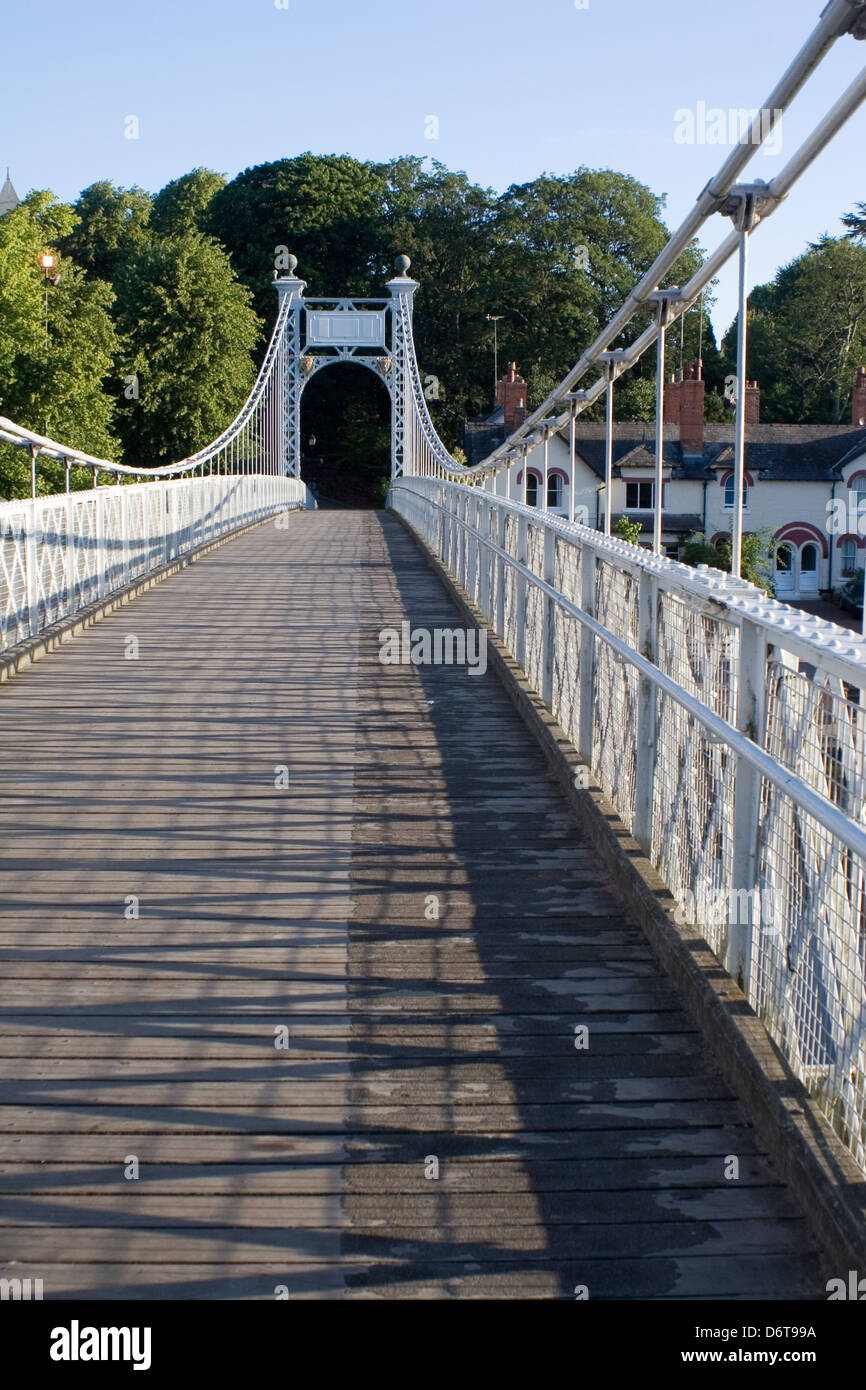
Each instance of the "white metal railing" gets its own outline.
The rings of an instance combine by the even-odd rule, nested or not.
[[[0,504],[0,652],[9,648],[208,541],[287,509],[303,505],[305,490],[300,480],[275,474],[247,474],[159,479],[143,484],[117,485]]]
[[[680,921],[695,924],[745,992],[798,1075],[820,1099],[836,1129],[866,1170],[866,706],[866,641],[768,598],[750,584],[705,568],[696,571],[583,527],[468,486],[414,476],[393,482],[389,504],[423,538],[486,618],[563,728],[590,776],[597,781],[678,901]]]

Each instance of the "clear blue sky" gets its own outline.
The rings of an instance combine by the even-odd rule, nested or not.
[[[576,9],[575,0],[431,0],[290,0],[283,10],[272,0],[164,0],[111,4],[105,0],[8,0],[4,7],[0,101],[0,167],[9,164],[19,193],[42,186],[69,200],[97,178],[154,189],[200,164],[232,176],[247,166],[305,151],[381,159],[406,153],[430,155],[498,190],[546,171],[564,174],[583,164],[626,171],[668,197],[667,221],[676,226],[727,152],[722,146],[676,144],[674,113],[679,108],[760,106],[816,21],[824,0],[590,0],[588,9]],[[866,108],[854,120],[753,241],[753,283],[761,283],[824,231],[838,233],[840,215],[866,196]],[[800,96],[784,125],[781,155],[756,155],[752,173],[770,178],[866,60],[866,45],[846,38]],[[730,267],[720,285],[714,323],[722,332],[735,312],[735,279]],[[124,119],[139,117],[140,139],[124,139]],[[439,119],[439,139],[425,139],[425,119]]]

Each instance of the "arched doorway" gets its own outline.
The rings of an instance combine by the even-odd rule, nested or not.
[[[376,371],[358,369],[359,363],[334,361],[335,370],[318,369],[305,380],[301,401],[301,475],[321,507],[367,508],[383,505],[391,475],[391,403],[388,388]]]

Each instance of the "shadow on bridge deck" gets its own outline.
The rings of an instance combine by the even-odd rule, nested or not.
[[[456,627],[457,613],[412,540],[390,514],[326,512],[292,516],[288,533],[259,527],[111,617],[0,692],[3,852],[0,1017],[0,1275],[44,1278],[46,1297],[272,1298],[284,1286],[292,1297],[569,1296],[585,1285],[590,1298],[805,1298],[822,1296],[824,1279],[802,1217],[758,1150],[755,1138],[546,773],[543,760],[495,678],[450,666],[382,666],[382,627]],[[139,638],[139,660],[123,659],[128,635]],[[727,1157],[739,1158],[739,1180],[725,1180]],[[575,1027],[588,1027],[589,1048],[575,1049]]]

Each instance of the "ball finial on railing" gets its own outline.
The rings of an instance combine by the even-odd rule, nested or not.
[[[404,276],[406,275],[411,265],[411,261],[409,257],[404,254],[398,257],[395,263],[395,267],[399,275]]]
[[[298,264],[298,258],[292,254],[287,255],[287,267],[289,275],[293,276]]]

